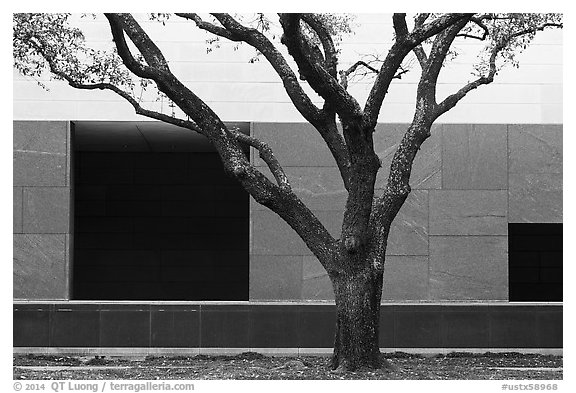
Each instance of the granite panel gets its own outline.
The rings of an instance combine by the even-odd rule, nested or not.
[[[506,125],[484,125],[480,124],[470,125],[451,125],[445,124],[442,131],[442,189],[507,189],[507,130]]]
[[[300,305],[299,320],[298,324],[299,328],[299,332],[298,347],[303,348],[332,348],[334,344],[336,317],[336,309],[334,305]]]
[[[507,309],[492,309],[490,313],[490,324],[491,330],[490,343],[490,347],[495,348],[534,348],[538,347],[538,334],[536,313],[528,311],[524,312],[512,309]]]
[[[134,168],[151,169],[160,169],[179,170],[186,167],[188,163],[188,157],[192,154],[169,152],[154,152],[150,153],[146,153],[134,154],[134,159],[133,164]],[[194,163],[200,165],[198,158]]]
[[[86,187],[94,188],[96,193],[99,193],[98,187],[103,187],[105,190],[105,197],[107,200],[124,201],[147,201],[162,200],[162,187],[147,184],[143,185],[129,184],[131,185],[118,185],[96,186],[83,186]],[[196,189],[198,191],[197,186]]]
[[[476,310],[446,311],[442,313],[441,331],[442,337],[442,347],[449,348],[489,348],[490,330],[488,316],[488,312],[482,312],[477,308]]]
[[[140,307],[136,306],[118,305],[120,307],[111,307],[106,304],[107,309],[102,308],[101,312],[100,327],[100,345],[103,347],[150,347],[150,338],[151,320],[149,306]]]
[[[67,282],[69,278],[66,263],[66,242],[64,234],[15,234],[13,252],[13,297],[19,299],[65,299],[67,295]]]
[[[134,169],[125,164],[124,164],[113,167],[103,166],[80,166],[78,180],[79,178],[78,184],[82,185],[84,184],[88,184],[92,186],[100,185],[104,185],[108,186],[113,185],[134,184]],[[82,152],[81,164],[85,161],[84,152]],[[105,161],[105,157],[101,158]]]
[[[289,179],[293,190],[306,206],[312,210],[322,211],[329,210],[344,210],[345,205],[348,194],[345,188],[338,168],[332,167],[286,167],[285,172]],[[270,180],[276,184],[276,182],[270,171],[267,167],[258,167],[259,170],[267,176]],[[265,210],[265,207],[257,203],[253,203],[255,210]]]
[[[52,153],[21,151],[14,151],[13,156],[13,186],[66,186],[66,155],[59,153]]]
[[[254,123],[252,130],[253,136],[268,144],[283,167],[296,166],[308,166],[312,167],[325,166],[331,166],[335,167],[336,163],[324,141],[318,132],[309,123]],[[254,154],[254,164],[257,166],[264,166],[265,164],[258,154]]]
[[[562,174],[510,174],[509,176],[509,222],[514,223],[530,222],[539,223],[557,223],[562,222],[562,217],[563,213],[562,206],[563,199],[562,186]]]
[[[293,300],[301,298],[302,286],[302,256],[261,256],[255,255],[250,258],[250,271],[249,286],[250,300]]]
[[[99,347],[100,321],[99,305],[72,305],[56,306],[52,314],[50,327],[51,345],[57,347]]]
[[[78,166],[81,172],[87,171],[94,172],[98,170],[105,170],[106,173],[120,168],[125,169],[131,172],[134,166],[134,161],[136,156],[142,153],[103,151],[79,151],[76,157],[78,162]]]
[[[313,255],[307,247],[292,228],[277,215],[268,209],[264,211],[253,211],[251,215],[252,245],[251,254],[258,255]],[[343,213],[339,211],[315,211],[313,212],[331,234],[335,237],[339,237],[342,221]]]
[[[409,196],[393,221],[388,239],[388,243],[386,251],[386,255],[428,255],[428,190],[414,190]]]
[[[395,347],[400,348],[408,348],[412,347],[421,348],[433,348],[440,347],[442,342],[441,337],[441,314],[437,312],[426,312],[428,311],[416,312],[413,310],[402,311],[396,310],[394,314],[394,339]]]
[[[52,305],[30,304],[28,305],[15,305],[13,311],[13,347],[46,347],[50,346],[50,313]]]
[[[385,262],[382,297],[383,302],[384,301],[428,300],[428,256],[387,256]]]
[[[394,306],[381,306],[380,312],[379,325],[379,348],[395,348],[394,335]]]
[[[472,191],[464,190],[435,190],[430,192],[430,213],[429,222],[431,235],[507,235],[507,192],[503,190],[476,190]]]
[[[304,256],[302,274],[302,299],[307,300],[334,300],[334,294],[331,281],[325,269],[315,257],[311,256]]]
[[[25,233],[67,233],[70,229],[70,189],[67,187],[32,187],[30,188],[24,188],[23,201],[23,228]]]
[[[251,323],[250,308],[245,306],[230,305],[232,306],[202,306],[201,335],[201,339],[200,346],[204,348],[212,348],[216,347],[231,348],[250,348],[250,327]]]
[[[508,125],[509,173],[562,173],[562,125]]]
[[[106,216],[106,202],[104,199],[98,200],[80,200],[76,199],[74,202],[74,212],[75,216],[87,217],[94,216]]]
[[[250,341],[250,348],[298,348],[298,333],[299,311],[297,307],[280,305],[276,306],[271,306],[257,305],[252,308],[251,314]]]
[[[13,187],[13,233],[22,233],[23,231],[23,187]]]
[[[540,312],[536,317],[537,325],[538,348],[563,348],[563,315],[561,307],[554,307],[560,309],[552,311],[550,308],[546,308],[551,311]]]
[[[200,346],[200,310],[199,306],[159,305],[151,305],[151,347],[176,348],[191,348]]]
[[[414,160],[410,181],[412,189],[440,189],[442,184],[441,160],[441,125],[434,125],[431,131],[431,135],[422,145]],[[385,188],[389,173],[390,166],[393,156],[409,126],[408,124],[379,124],[376,128],[374,135],[374,148],[382,162],[382,167],[377,175],[376,188]]]
[[[16,151],[23,151],[66,154],[67,130],[67,122],[63,121],[13,121],[13,149]]]
[[[430,295],[432,300],[508,300],[508,273],[507,240],[506,236],[430,236]]]
[[[139,229],[139,225],[137,225],[131,217],[117,217],[77,216],[75,219],[75,229],[76,233],[99,233],[103,232],[124,233],[136,231]]]

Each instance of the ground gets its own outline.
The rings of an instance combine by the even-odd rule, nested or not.
[[[78,357],[19,355],[13,358],[13,377],[17,380],[45,380],[49,379],[64,380],[138,380],[169,380],[182,379],[186,380],[229,379],[366,379],[422,380],[427,379],[438,380],[471,379],[557,380],[563,378],[562,365],[562,356],[510,353],[493,353],[477,354],[451,353],[446,355],[424,356],[399,352],[384,354],[393,369],[371,370],[343,373],[334,373],[329,370],[329,357],[321,356],[283,357],[264,356],[258,353],[248,352],[234,356],[148,357],[144,359],[129,358]]]

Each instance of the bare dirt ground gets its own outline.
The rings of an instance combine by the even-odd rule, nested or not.
[[[392,367],[387,369],[375,370],[364,370],[337,374],[329,370],[329,357],[315,356],[291,357],[274,357],[248,352],[234,356],[150,357],[143,359],[121,359],[97,357],[74,357],[26,355],[13,357],[13,379],[18,380],[156,380],[204,380],[247,379],[251,380],[342,379],[431,380],[453,380],[457,379],[472,380],[508,379],[519,380],[558,380],[563,378],[562,363],[562,356],[509,353],[492,353],[478,354],[452,353],[445,355],[425,356],[396,352],[383,355]]]

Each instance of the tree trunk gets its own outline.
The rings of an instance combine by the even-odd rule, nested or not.
[[[379,321],[383,274],[371,266],[356,272],[348,274],[340,274],[332,278],[337,310],[336,330],[334,348],[334,353],[332,359],[332,370],[350,371],[362,368],[379,368],[383,366],[379,348]]]

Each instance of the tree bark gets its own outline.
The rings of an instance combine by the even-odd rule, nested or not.
[[[363,368],[379,368],[383,366],[379,348],[379,324],[383,271],[375,268],[373,263],[365,263],[365,268],[360,271],[341,273],[331,277],[334,291],[337,311],[337,316],[334,349],[332,360],[332,369],[339,371],[350,371]]]

